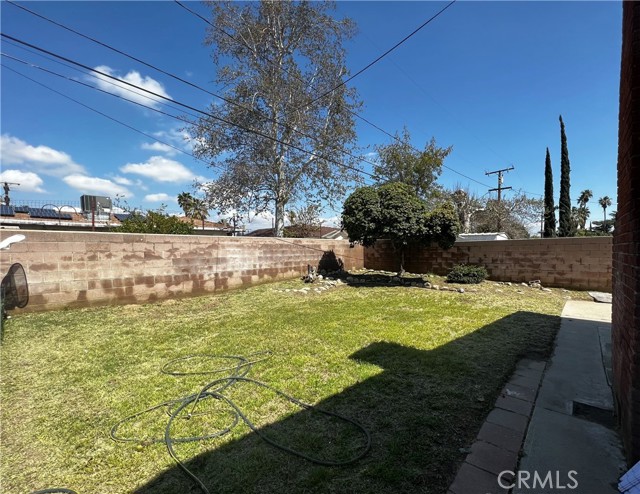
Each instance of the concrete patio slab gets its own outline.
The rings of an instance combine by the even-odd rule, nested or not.
[[[589,414],[574,415],[574,409],[589,410],[591,405],[596,407],[594,416],[613,416],[613,399],[606,368],[610,365],[610,332],[611,306],[594,302],[568,301],[563,311],[561,327],[557,337],[554,353],[543,379],[526,436],[519,471],[533,476],[536,471],[543,479],[550,471],[553,475],[553,486],[548,484],[543,488],[520,485],[513,489],[514,494],[553,493],[567,492],[567,484],[572,483],[568,473],[572,471],[578,484],[575,492],[582,494],[596,494],[617,493],[615,485],[625,466],[621,442],[615,430],[590,420]]]

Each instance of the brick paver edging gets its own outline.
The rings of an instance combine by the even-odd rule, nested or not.
[[[502,488],[498,482],[499,473],[507,471],[514,472],[518,464],[519,456],[538,390],[540,386],[546,362],[523,359],[518,364],[516,370],[496,401],[494,409],[490,412],[468,454],[449,489],[448,494],[498,494],[507,493],[508,489]],[[508,475],[503,475],[503,484],[508,485],[513,478]]]

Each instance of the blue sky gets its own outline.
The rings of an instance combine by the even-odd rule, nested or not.
[[[621,4],[617,2],[458,2],[383,60],[352,81],[365,105],[360,114],[392,134],[407,125],[415,147],[421,148],[433,135],[441,146],[454,145],[445,165],[476,180],[472,181],[446,168],[439,181],[447,188],[459,184],[482,195],[497,184],[495,176],[487,177],[484,172],[514,165],[516,169],[505,176],[505,185],[542,195],[545,148],[550,147],[557,200],[559,188],[560,148],[559,113],[565,121],[572,170],[571,195],[573,203],[582,189],[593,189],[592,220],[603,217],[596,198],[609,195],[615,211],[618,101],[621,39]],[[174,196],[190,189],[194,179],[214,178],[213,171],[202,163],[113,122],[3,68],[1,74],[2,117],[1,179],[23,184],[12,191],[12,200],[77,203],[81,194],[125,195],[130,206],[155,209],[164,201],[170,211],[179,211]],[[24,6],[215,92],[215,68],[203,43],[205,24],[172,2],[76,2],[24,2]],[[139,84],[203,110],[212,101],[212,97],[2,2],[2,32]],[[355,73],[447,4],[440,2],[353,2],[338,2],[336,15],[353,17],[358,26],[358,35],[347,45],[349,70]],[[2,63],[54,89],[179,148],[189,151],[178,121],[4,58]],[[2,41],[2,52],[100,87],[105,84]],[[356,134],[364,155],[376,144],[389,143],[388,137],[359,120]],[[206,15],[205,5],[190,1],[189,7]],[[271,223],[267,218],[254,220],[249,229]],[[338,214],[327,209],[326,218]]]

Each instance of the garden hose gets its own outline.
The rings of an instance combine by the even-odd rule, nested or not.
[[[174,449],[174,444],[201,441],[221,437],[230,432],[241,420],[265,442],[283,451],[316,464],[326,466],[341,466],[351,464],[364,457],[370,449],[371,443],[370,433],[356,421],[338,414],[303,402],[263,382],[246,377],[254,364],[270,358],[272,352],[258,352],[245,356],[199,354],[190,355],[173,359],[162,366],[161,372],[171,376],[211,375],[229,371],[229,375],[213,380],[201,388],[199,392],[180,398],[163,402],[131,415],[117,422],[112,428],[110,434],[116,442],[133,442],[149,444],[164,442],[171,457],[187,476],[195,482],[205,494],[211,494],[204,484],[178,457]],[[302,409],[309,410],[347,422],[362,432],[364,443],[360,452],[349,459],[335,461],[316,458],[276,442],[261,432],[252,422],[235,402],[222,393],[238,382],[245,382],[271,391]],[[173,437],[171,428],[176,418],[187,419],[207,412],[195,413],[199,403],[212,398],[228,404],[231,418],[229,425],[219,430],[204,435],[187,437]],[[120,426],[148,413],[164,407],[169,417],[166,424],[163,437],[147,439],[121,437],[117,435]],[[171,370],[176,363],[194,359],[223,359],[233,361],[233,365],[205,371],[183,371]]]
[[[77,494],[76,492],[70,489],[64,488],[49,488],[47,489],[33,491],[29,494]]]

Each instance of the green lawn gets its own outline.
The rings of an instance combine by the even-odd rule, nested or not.
[[[1,354],[1,491],[23,492],[55,486],[71,488],[80,493],[175,493],[200,492],[168,456],[166,446],[149,441],[162,435],[168,416],[161,410],[123,427],[120,434],[141,437],[138,443],[117,443],[108,435],[113,424],[138,410],[189,394],[220,375],[173,377],[159,371],[168,360],[191,354],[245,355],[270,349],[274,355],[254,365],[248,377],[263,381],[301,400],[358,420],[371,434],[371,451],[355,464],[337,467],[320,466],[274,449],[241,423],[223,438],[174,446],[178,455],[212,492],[291,492],[444,493],[468,447],[519,357],[548,355],[566,297],[581,298],[581,294],[553,289],[552,294],[520,286],[498,286],[488,281],[463,294],[405,287],[342,286],[318,294],[282,293],[281,289],[303,286],[296,280],[207,296],[148,304],[17,315],[6,324]],[[271,438],[304,453],[327,459],[346,458],[362,449],[362,436],[352,426],[297,407],[269,391],[245,382],[224,391],[256,425]],[[214,413],[175,422],[174,435],[197,435],[225,427],[232,419],[223,401],[209,400],[203,407]],[[229,362],[194,360],[192,370],[203,370]]]

